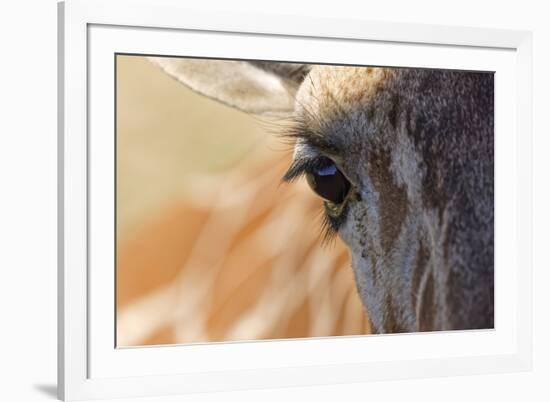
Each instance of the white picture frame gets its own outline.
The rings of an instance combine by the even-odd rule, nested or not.
[[[157,396],[184,393],[353,382],[374,380],[530,370],[532,358],[531,323],[531,144],[532,38],[530,32],[344,20],[319,20],[305,17],[216,13],[188,7],[179,0],[69,0],[59,4],[59,227],[58,394],[62,400]],[[111,158],[112,126],[112,56],[118,52],[153,54],[315,61],[353,63],[363,62],[352,49],[369,48],[370,63],[381,65],[496,70],[495,97],[495,205],[495,329],[490,331],[457,331],[441,333],[315,339],[124,349],[115,349],[113,339],[114,297],[94,298],[95,293],[110,294],[114,283],[109,249],[101,250],[101,239],[112,239],[111,206],[103,203],[103,191],[112,191],[113,165],[93,163]],[[308,57],[299,51],[306,40],[310,48]],[[329,56],[321,56],[322,46],[333,46]]]

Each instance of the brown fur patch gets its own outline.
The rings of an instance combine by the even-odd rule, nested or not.
[[[395,315],[394,307],[390,296],[388,294],[386,297],[386,305],[384,325],[384,331],[387,333],[392,333],[397,324],[397,321]]]
[[[419,331],[428,331],[434,329],[435,313],[435,304],[434,279],[432,274],[430,274],[427,280],[422,297],[421,308],[419,318]]]
[[[371,318],[367,314],[367,319],[371,333],[374,334],[375,334],[379,333],[379,329],[375,326]]]
[[[383,149],[376,149],[371,152],[369,160],[370,174],[374,186],[379,195],[379,203],[381,222],[382,247],[386,253],[390,252],[392,245],[399,235],[406,217],[408,208],[408,201],[405,187],[396,184],[390,168],[391,159],[390,152]]]
[[[412,283],[411,288],[412,292],[412,305],[416,307],[418,300],[418,293],[420,286],[420,282],[427,267],[430,255],[429,256],[429,251],[421,240],[419,246],[417,253],[416,266],[413,272]]]
[[[401,326],[397,317],[397,311],[395,306],[390,295],[387,295],[385,303],[386,305],[384,325],[384,333],[396,333],[405,332],[405,329]]]

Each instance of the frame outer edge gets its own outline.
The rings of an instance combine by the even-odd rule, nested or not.
[[[64,161],[64,92],[65,70],[64,66],[65,58],[65,3],[60,1],[57,5],[57,118],[57,222],[57,286],[58,284],[57,301],[57,395],[59,399],[64,400],[65,396],[65,323],[66,319],[65,315],[64,268]]]
[[[527,371],[533,370],[533,300],[532,296],[533,286],[532,240],[533,234],[533,189],[532,185],[533,171],[533,140],[532,136],[533,112],[533,34],[529,31],[522,31],[521,42],[517,48],[518,59],[517,74],[517,106],[518,110],[517,129],[518,175],[518,225],[519,231],[522,235],[518,236],[519,246],[519,262],[523,274],[519,276],[518,337],[518,347],[521,369]]]
[[[371,41],[445,45],[475,47],[490,47],[515,49],[519,47],[526,32],[519,30],[409,23],[390,21],[365,20],[360,18],[335,19],[282,14],[261,15],[232,12],[224,9],[217,13],[207,10],[191,7],[180,0],[157,0],[153,2],[148,0],[65,0],[87,11],[88,23],[92,24],[150,28],[181,29],[208,31],[231,33],[251,33],[267,35],[310,37],[322,37],[330,39],[365,40]],[[138,8],[147,11],[147,20],[137,19],[125,10]],[[163,23],[156,22],[158,14],[164,14]],[[398,32],[406,28],[410,33],[405,36]],[[117,16],[124,15],[123,23]]]
[[[58,83],[58,151],[60,160],[58,166],[58,190],[59,194],[58,205],[60,212],[58,219],[59,258],[58,263],[58,341],[60,345],[58,351],[58,397],[64,401],[85,399],[91,395],[87,369],[89,357],[88,342],[88,283],[87,272],[88,268],[87,219],[87,83],[87,21],[95,6],[93,2],[74,0],[58,3],[58,44],[59,48],[58,61],[58,72],[61,78]]]
[[[212,14],[187,8],[171,0],[158,0],[158,4],[143,0],[130,2],[126,0],[106,1],[68,0],[57,4],[58,26],[58,96],[57,100],[58,112],[58,293],[57,329],[58,333],[58,397],[63,400],[73,400],[94,397],[108,397],[99,390],[93,390],[93,380],[86,379],[89,354],[87,343],[87,257],[86,184],[78,183],[79,175],[86,171],[86,56],[87,52],[86,29],[88,24],[94,23],[132,26],[131,22],[139,22],[130,15],[121,22],[109,16],[111,10],[117,15],[122,10],[134,7],[145,9],[160,8],[165,12],[172,11],[172,15],[164,24],[155,24],[155,15],[138,25],[163,28],[181,28],[182,24],[196,30],[218,29],[227,32],[251,32],[277,35],[320,36],[319,32],[325,32],[324,37],[393,42],[433,43],[434,32],[441,32],[446,27],[435,25],[424,25],[346,20],[348,27],[345,32],[331,29],[328,20],[280,15],[251,21],[245,26],[236,26],[226,14],[212,18]],[[460,46],[500,47],[517,51],[518,117],[517,121],[518,169],[518,226],[525,235],[519,239],[522,271],[518,285],[519,299],[518,312],[518,352],[514,359],[499,358],[511,364],[494,372],[526,371],[532,368],[532,141],[532,32],[524,31],[453,27],[450,31],[438,39],[438,43]],[[415,31],[409,41],[390,32],[397,26]],[[190,11],[185,19],[176,24],[179,12]],[[280,23],[289,20],[305,22],[305,26]],[[84,233],[74,232],[84,227]]]

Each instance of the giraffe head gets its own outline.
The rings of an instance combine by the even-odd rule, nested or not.
[[[369,314],[373,331],[379,333],[481,328],[493,328],[493,74],[485,73],[433,70],[310,65],[286,63],[204,60],[177,58],[150,58],[169,74],[196,91],[249,113],[287,118],[290,123],[285,134],[295,139],[294,159],[284,178],[290,182],[304,176],[313,190],[324,200],[325,235],[339,235],[349,248],[358,292]]]

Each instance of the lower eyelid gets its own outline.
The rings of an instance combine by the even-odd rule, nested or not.
[[[341,214],[337,217],[333,217],[328,214],[326,210],[323,211],[323,219],[321,225],[321,233],[324,243],[330,242],[338,233],[340,229],[344,223],[346,219],[348,211],[347,204]]]

